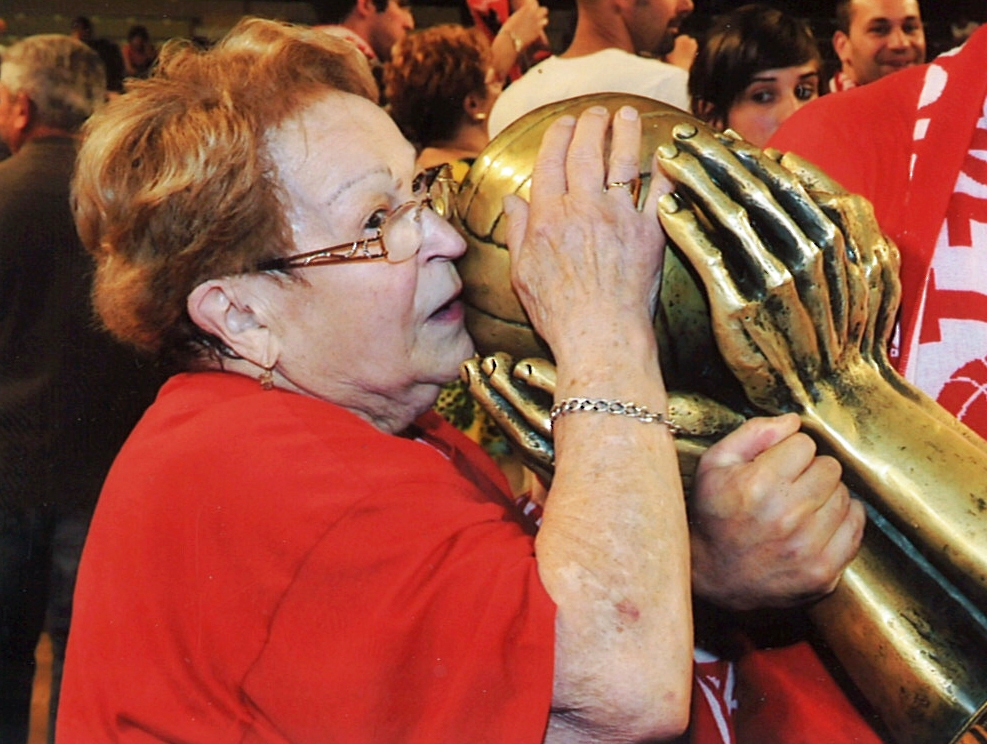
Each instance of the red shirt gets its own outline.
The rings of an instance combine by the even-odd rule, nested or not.
[[[324,401],[280,390],[264,391],[254,380],[228,373],[181,374],[168,382],[119,455],[102,492],[80,568],[58,723],[60,742],[158,741],[223,742],[535,742],[544,738],[552,695],[555,608],[538,579],[531,535],[514,517],[505,480],[483,451],[434,414],[420,420],[425,441],[384,434],[357,416]]]

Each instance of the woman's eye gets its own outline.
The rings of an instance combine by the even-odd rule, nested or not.
[[[807,101],[816,97],[817,93],[816,87],[812,85],[801,85],[796,87],[795,94],[796,98],[801,101]]]
[[[367,220],[365,224],[364,229],[371,232],[380,230],[385,222],[389,213],[389,210],[381,208],[373,212]]]
[[[775,99],[772,91],[764,89],[753,91],[750,95],[750,100],[759,104],[765,104],[770,103]]]

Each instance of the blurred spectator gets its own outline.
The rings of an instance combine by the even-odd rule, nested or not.
[[[315,0],[312,4],[316,14],[320,29],[344,38],[354,44],[363,52],[374,68],[388,61],[393,47],[415,27],[414,18],[408,0]]]
[[[836,6],[837,29],[832,39],[833,47],[842,65],[830,82],[829,88],[834,92],[869,83],[905,67],[924,64],[926,56],[926,40],[918,0],[838,0]]]
[[[415,28],[415,24],[409,0],[316,0],[312,3],[319,24],[316,28],[346,40],[358,48],[368,60],[375,80],[380,90],[379,102],[385,105],[386,99],[383,95],[383,65],[390,60],[393,47]]]
[[[134,25],[129,29],[126,43],[122,49],[122,53],[126,77],[142,78],[147,77],[157,57],[157,50],[150,40],[150,36],[146,27],[142,25]]]
[[[424,168],[447,162],[456,165],[454,174],[459,181],[473,160],[488,143],[487,122],[489,112],[501,91],[501,83],[493,67],[490,45],[478,29],[446,23],[411,34],[395,47],[392,59],[385,69],[385,89],[391,115],[407,138],[420,148],[419,165]]]
[[[46,623],[53,647],[49,737],[53,736],[76,571],[89,522],[104,477],[120,445],[152,396],[156,382],[130,353],[97,329],[89,299],[92,264],[78,240],[69,204],[69,183],[76,157],[76,131],[105,96],[105,75],[97,52],[66,35],[31,36],[7,48],[0,66],[0,137],[14,153],[0,164],[0,511],[0,741],[13,743],[26,741],[35,664],[35,648]]]
[[[104,65],[106,76],[106,89],[112,93],[121,93],[123,89],[123,81],[125,72],[123,56],[118,45],[109,39],[95,37],[93,24],[88,17],[78,16],[71,21],[71,36],[85,43],[97,52]]]
[[[466,0],[466,5],[475,26],[485,35],[493,50],[494,66],[505,81],[514,81],[528,69],[551,54],[548,38],[544,30],[548,22],[548,11],[535,0]]]
[[[670,52],[683,22],[693,9],[693,0],[654,0],[650,2],[633,2],[616,6],[597,0],[577,0],[577,22],[572,42],[562,54],[545,59],[507,87],[491,111],[489,131],[493,138],[505,127],[525,114],[543,105],[590,93],[615,92],[646,96],[688,110],[687,73],[681,68],[647,56],[659,56]]]
[[[672,50],[661,56],[661,59],[665,62],[677,66],[687,71],[691,69],[698,51],[698,41],[694,37],[687,34],[679,34],[675,38]]]
[[[707,36],[691,69],[689,85],[693,113],[719,130],[731,128],[754,145],[763,147],[782,122],[809,101],[818,97],[821,62],[820,51],[808,25],[803,21],[764,4],[751,4],[719,17]]]

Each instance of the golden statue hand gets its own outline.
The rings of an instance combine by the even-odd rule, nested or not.
[[[751,171],[783,191],[787,181],[794,176],[814,202],[820,206],[825,214],[822,220],[808,220],[803,223],[806,229],[827,229],[831,223],[842,238],[848,257],[860,276],[854,275],[848,286],[839,285],[840,294],[849,295],[847,304],[851,309],[848,343],[858,347],[864,359],[872,363],[886,376],[896,375],[887,356],[887,352],[901,296],[899,277],[900,257],[896,247],[880,229],[870,203],[860,195],[849,193],[823,172],[797,155],[768,150],[759,158],[759,151],[740,140],[736,140],[729,147]]]
[[[507,353],[496,353],[487,357],[467,360],[461,367],[461,375],[472,394],[518,449],[524,461],[547,485],[551,480],[555,465],[549,413],[556,380],[554,364],[546,359],[528,358],[515,362]],[[684,488],[689,491],[698,460],[710,445],[743,423],[744,417],[712,399],[693,393],[669,393],[669,419],[686,432],[675,437]]]
[[[982,517],[987,501],[987,450],[979,439],[890,369],[883,349],[898,300],[897,252],[880,234],[866,201],[846,194],[816,170],[789,157],[768,156],[732,138],[683,124],[676,126],[671,141],[658,148],[660,165],[677,185],[676,192],[662,198],[660,215],[664,227],[699,275],[706,291],[714,333],[722,357],[755,405],[772,412],[796,411],[808,431],[843,463],[848,481],[923,550],[929,559],[967,591],[987,602],[987,557],[979,547],[987,542],[987,523]]]
[[[555,380],[555,366],[543,359],[526,359],[515,364],[513,358],[505,353],[496,353],[487,357],[469,359],[462,364],[460,374],[471,393],[517,448],[525,465],[538,475],[546,485],[551,482],[554,466],[554,453],[549,415]]]
[[[883,287],[869,285],[879,253],[849,250],[845,235],[803,187],[802,183],[773,159],[741,141],[684,124],[674,128],[674,143],[659,148],[660,164],[679,186],[677,193],[662,200],[662,224],[700,274],[709,294],[714,332],[722,354],[756,406],[774,412],[809,410],[820,393],[818,387],[873,355],[874,332],[868,333],[872,297],[884,296]],[[895,303],[899,292],[895,282],[889,294]],[[860,235],[858,242],[866,243],[868,236]]]

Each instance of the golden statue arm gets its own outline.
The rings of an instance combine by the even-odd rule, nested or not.
[[[468,360],[462,365],[461,376],[472,394],[518,449],[525,463],[546,485],[551,482],[554,469],[554,452],[549,414],[555,387],[555,366],[551,361],[541,358],[526,358],[515,362],[508,353],[499,352],[485,357]],[[684,489],[689,493],[698,461],[709,445],[742,424],[745,418],[723,404],[698,394],[670,391],[668,403],[669,419],[684,431],[675,439]]]
[[[676,194],[665,197],[661,206],[662,224],[700,276],[708,297],[713,328],[720,352],[754,404],[769,412],[798,411],[805,425],[844,465],[848,480],[915,543],[933,563],[982,606],[987,606],[987,454],[983,443],[890,369],[884,350],[899,295],[896,248],[880,233],[865,201],[837,193],[814,199],[804,187],[818,185],[804,163],[794,175],[775,160],[733,139],[683,124],[673,130],[673,142],[659,147],[660,164],[677,186]]]

